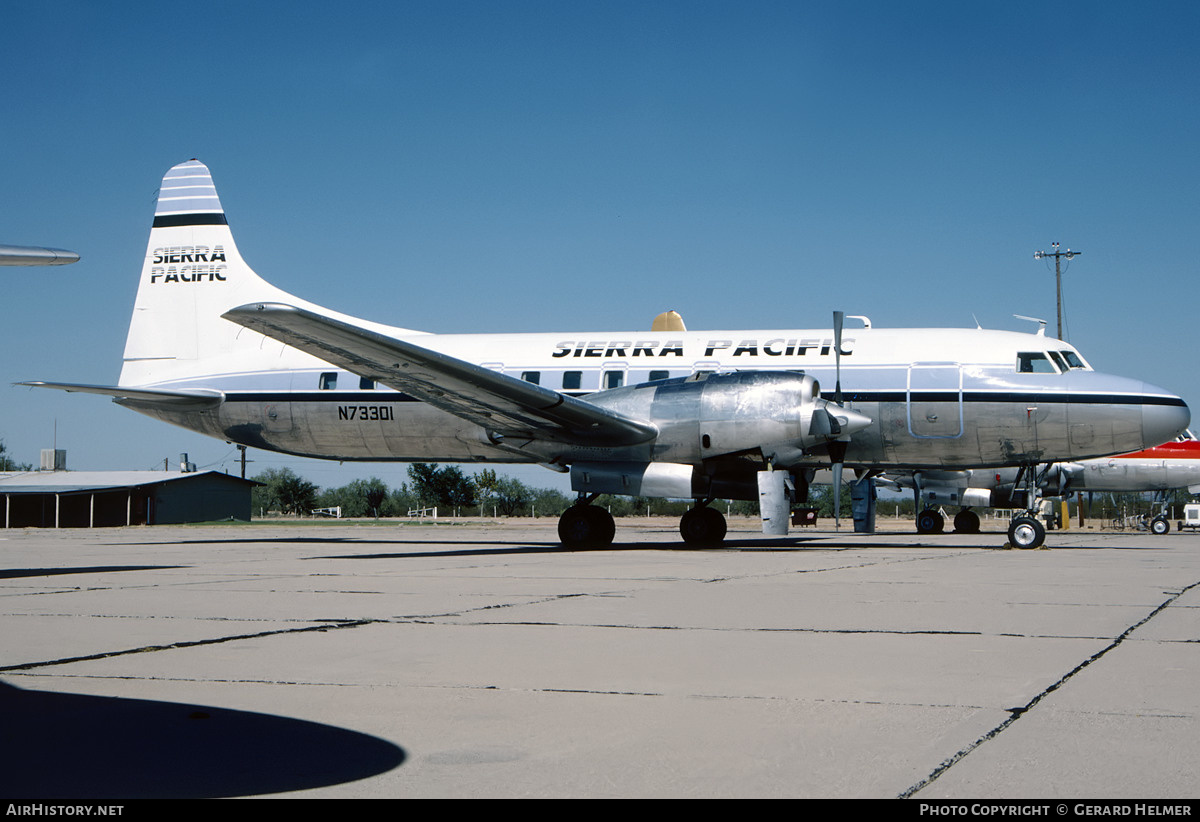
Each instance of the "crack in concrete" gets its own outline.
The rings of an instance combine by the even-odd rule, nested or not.
[[[1177,592],[1163,592],[1169,594],[1168,598],[1139,621],[1130,626],[1105,647],[1080,663],[1055,682],[1036,695],[1027,704],[1008,709],[1009,717],[997,726],[944,761],[926,777],[898,795],[899,799],[907,799],[934,782],[956,764],[985,743],[995,738],[1047,697],[1065,685],[1069,680],[1116,648],[1134,632],[1154,618],[1187,592],[1200,585],[1199,581],[1186,586]]]
[[[191,641],[184,641],[162,645],[149,646],[34,662],[5,666],[0,666],[0,673],[14,671],[23,671],[84,661],[91,661],[135,654],[219,644],[235,641],[297,633],[320,632],[358,627],[379,622],[381,620],[355,620],[338,622],[331,624],[312,625],[298,628],[291,628]]]
[[[723,627],[709,626],[613,624],[605,623],[572,623],[523,620],[519,621],[478,621],[455,623],[461,627],[517,626],[579,628],[591,628],[646,631],[699,631],[741,633],[772,633],[837,634],[853,635],[866,634],[909,635],[986,636],[982,631],[958,631],[942,629],[912,629],[908,630],[859,628],[780,628],[747,626],[739,627]],[[1010,634],[994,634],[1000,636],[1022,636]],[[1081,637],[1085,639],[1095,639],[1098,637]],[[439,624],[434,621],[426,624]]]

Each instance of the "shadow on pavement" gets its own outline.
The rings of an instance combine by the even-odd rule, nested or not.
[[[195,798],[248,796],[300,790],[357,780],[391,770],[406,761],[402,748],[374,736],[318,723],[266,714],[179,703],[25,690],[0,682],[0,714],[3,718],[4,766],[0,771],[0,796],[37,798]]]

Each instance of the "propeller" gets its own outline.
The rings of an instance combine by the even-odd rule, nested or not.
[[[844,312],[840,311],[833,311],[833,318],[835,363],[835,403],[840,407],[843,402],[840,381],[840,363],[842,343],[842,336],[844,321]]]
[[[835,530],[840,530],[841,494],[844,461],[849,439],[848,435],[841,435],[840,426],[836,430],[837,438],[829,442],[829,452],[833,477]],[[833,322],[835,362],[835,389],[834,402],[840,408],[844,405],[840,380],[840,361],[842,353],[842,337],[845,314],[841,311],[833,311]]]
[[[843,312],[834,311],[834,341],[836,376],[834,396],[832,400],[820,399],[818,409],[812,416],[809,431],[811,436],[823,438],[829,455],[833,474],[835,527],[840,529],[841,499],[841,488],[845,456],[853,434],[870,426],[873,422],[870,418],[856,411],[844,408],[840,377],[840,361],[842,354],[842,337],[844,318]]]

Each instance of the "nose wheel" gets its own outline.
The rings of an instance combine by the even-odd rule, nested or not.
[[[1039,520],[1030,516],[1018,516],[1011,521],[1008,530],[1009,543],[1017,548],[1026,549],[1035,549],[1041,547],[1045,539],[1045,528]]]

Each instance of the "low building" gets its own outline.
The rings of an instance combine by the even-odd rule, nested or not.
[[[170,524],[226,520],[249,521],[251,516],[251,489],[259,483],[219,472],[133,471],[104,472],[82,471],[31,471],[0,474],[0,496],[3,504],[2,517],[4,528],[44,527],[51,528]]]

